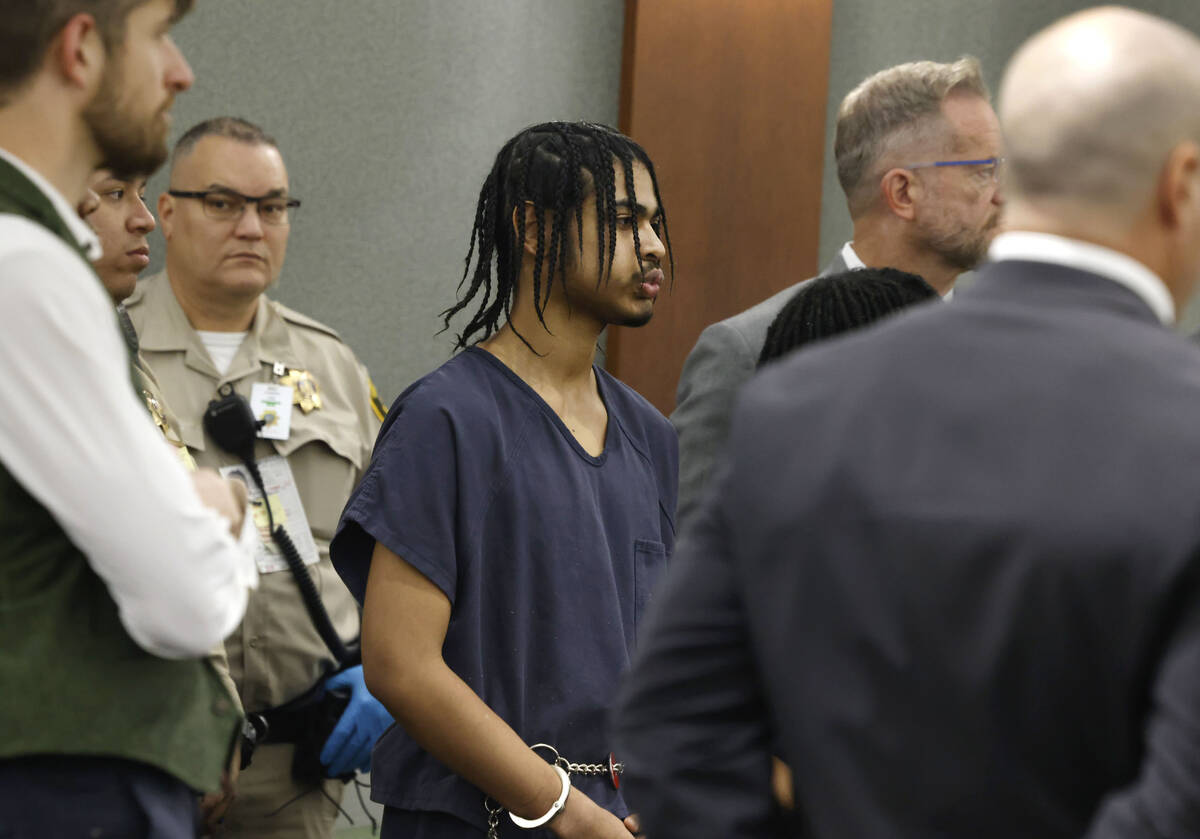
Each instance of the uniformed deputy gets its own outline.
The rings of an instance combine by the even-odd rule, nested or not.
[[[181,138],[173,154],[170,190],[159,200],[160,221],[167,244],[165,273],[141,282],[126,304],[145,359],[179,418],[181,438],[201,465],[237,470],[239,459],[221,449],[204,428],[203,412],[225,384],[246,398],[265,424],[256,451],[275,524],[282,524],[295,542],[338,637],[350,645],[359,635],[358,608],[329,563],[327,545],[345,500],[366,467],[382,413],[365,368],[333,330],[264,296],[282,268],[295,200],[289,196],[287,173],[276,143],[255,125],[231,117],[199,123]],[[241,626],[225,641],[231,672],[247,712],[267,711],[289,702],[319,684],[350,689],[353,698],[319,755],[329,778],[369,768],[370,748],[391,719],[363,686],[360,665],[329,677],[336,664],[306,607],[294,575],[266,537],[256,556],[261,577]],[[293,776],[294,745],[267,740],[239,779],[237,798],[225,819],[226,836],[330,837],[344,785],[336,780],[305,784]],[[266,532],[265,510],[260,506],[260,524]]]
[[[136,332],[122,304],[135,289],[138,276],[149,263],[148,234],[156,228],[155,218],[144,202],[147,177],[143,175],[118,175],[105,167],[95,171],[88,182],[88,197],[78,210],[99,238],[101,256],[92,261],[96,274],[117,307],[118,320],[131,355],[133,384],[159,432],[171,446],[177,457],[190,472],[198,468],[179,432],[179,423],[139,351]],[[238,752],[222,777],[222,790],[204,796],[201,803],[202,817],[210,826],[222,817],[233,797],[240,761]],[[235,685],[230,676],[223,645],[218,645],[209,658],[233,706],[242,713]]]
[[[178,421],[170,411],[155,379],[140,355],[136,333],[122,304],[135,290],[138,276],[149,263],[149,244],[146,236],[156,228],[155,219],[144,202],[147,177],[143,175],[118,175],[103,167],[92,174],[88,182],[89,200],[80,206],[80,212],[99,238],[102,254],[92,262],[96,272],[118,309],[119,322],[132,355],[134,385],[160,433],[176,449],[178,457],[188,469],[196,469],[196,464],[180,437]]]

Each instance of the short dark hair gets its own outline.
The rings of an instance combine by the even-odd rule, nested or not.
[[[90,14],[95,19],[100,36],[109,54],[123,42],[127,18],[130,12],[149,0],[4,0],[4,9],[0,19],[0,107],[7,98],[35,75],[51,42],[68,22],[77,14]],[[176,0],[173,20],[177,20],[190,10],[194,0]]]
[[[480,192],[460,292],[470,277],[466,293],[442,315],[445,330],[453,316],[468,306],[482,289],[482,297],[472,318],[457,339],[456,348],[464,348],[478,332],[484,340],[499,329],[501,316],[509,316],[522,267],[525,213],[517,213],[517,230],[513,229],[514,208],[531,203],[540,236],[533,264],[533,298],[538,319],[545,328],[543,313],[554,279],[565,275],[569,222],[575,219],[577,234],[583,226],[582,203],[593,193],[596,199],[599,282],[606,281],[617,239],[614,161],[622,163],[625,190],[630,201],[635,202],[633,164],[643,164],[650,176],[661,219],[662,238],[667,250],[672,279],[674,266],[664,208],[652,162],[642,146],[609,126],[584,122],[549,122],[525,128],[501,148]],[[548,247],[542,243],[542,215],[549,214]],[[635,225],[633,235],[638,261],[642,265],[641,245]]]
[[[937,298],[937,292],[919,276],[892,268],[865,268],[819,277],[803,284],[775,318],[768,330],[758,363],[759,368],[806,344],[866,326],[909,306]]]
[[[267,145],[278,149],[277,141],[258,125],[243,118],[234,116],[221,116],[204,120],[192,126],[177,141],[171,154],[171,166],[172,170],[178,161],[191,152],[201,139],[211,136],[223,137],[251,145]]]

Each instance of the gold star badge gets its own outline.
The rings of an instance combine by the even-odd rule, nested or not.
[[[154,423],[164,437],[168,437],[169,427],[161,404],[154,395],[147,390],[143,389],[142,394],[145,403]]]
[[[308,371],[291,368],[279,380],[279,384],[293,387],[293,404],[298,405],[305,414],[322,407],[322,401],[316,381]]]

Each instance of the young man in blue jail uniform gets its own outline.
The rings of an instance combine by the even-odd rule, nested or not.
[[[635,142],[602,125],[553,122],[524,130],[502,148],[480,195],[463,298],[446,315],[474,308],[454,358],[409,388],[391,409],[364,480],[350,500],[331,549],[335,565],[364,605],[364,664],[369,685],[399,722],[381,740],[374,755],[373,797],[386,805],[383,834],[390,837],[466,837],[491,836],[629,837],[634,824],[619,792],[620,770],[606,729],[610,703],[630,655],[649,593],[673,546],[677,453],[674,431],[658,410],[595,364],[596,342],[607,324],[642,325],[652,318],[669,253],[665,216],[650,159]]]

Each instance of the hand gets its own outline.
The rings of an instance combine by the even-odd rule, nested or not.
[[[783,810],[790,811],[794,810],[793,779],[790,767],[777,757],[772,757],[772,776],[771,781],[772,793],[777,803]]]
[[[230,522],[230,533],[236,539],[240,532],[247,509],[248,493],[246,486],[239,481],[227,480],[211,469],[200,469],[190,474],[196,491],[202,503],[222,516]]]
[[[637,819],[631,815],[623,822],[614,815],[598,805],[578,789],[572,788],[561,813],[546,825],[560,839],[630,839],[637,827]]]
[[[235,744],[230,766],[222,774],[220,791],[209,793],[203,796],[198,804],[203,824],[202,836],[218,836],[223,818],[236,797],[236,784],[241,762],[240,742]]]
[[[366,689],[361,665],[346,669],[327,680],[324,687],[328,690],[341,687],[349,687],[351,691],[350,701],[323,747],[319,757],[328,777],[337,777],[357,770],[365,772],[370,771],[371,751],[378,738],[393,721],[391,715]]]

